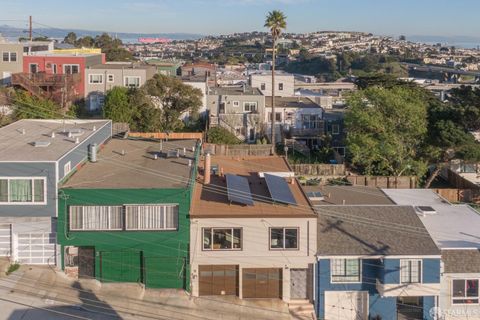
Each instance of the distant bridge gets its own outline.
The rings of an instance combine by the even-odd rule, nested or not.
[[[430,73],[435,73],[443,75],[444,81],[450,81],[455,83],[462,76],[471,76],[475,78],[475,82],[480,82],[480,71],[467,71],[453,68],[438,66],[423,65],[408,63],[403,63],[401,64],[407,66],[410,71],[416,71]]]

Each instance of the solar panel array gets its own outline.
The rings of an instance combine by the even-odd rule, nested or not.
[[[254,204],[251,193],[249,183],[247,178],[231,174],[226,174],[227,190],[228,199],[230,202],[234,202],[242,204],[247,205],[253,206]]]
[[[265,178],[271,197],[274,202],[296,205],[297,203],[285,179],[281,177],[268,174],[264,174]]]

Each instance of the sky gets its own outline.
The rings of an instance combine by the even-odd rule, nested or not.
[[[227,34],[237,32],[265,30],[263,25],[266,13],[274,9],[282,10],[287,15],[287,32],[309,32],[321,30],[350,31],[363,31],[381,35],[420,35],[471,36],[480,37],[480,0],[474,0],[137,0],[0,0],[0,24],[18,25],[26,22],[17,22],[8,20],[26,20],[30,14],[36,22],[60,28],[96,30],[116,32],[166,33]]]

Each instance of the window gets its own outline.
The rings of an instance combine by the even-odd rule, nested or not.
[[[127,87],[131,87],[135,88],[140,87],[140,77],[132,76],[125,76],[124,79],[124,85]]]
[[[234,101],[232,102],[233,106],[234,107],[239,107],[240,105],[239,101]]]
[[[279,83],[278,87],[279,91],[283,91],[284,86],[283,83]]]
[[[351,282],[360,282],[360,275],[361,271],[360,264],[360,259],[331,259],[331,283],[338,282],[346,283]]]
[[[126,230],[176,230],[178,227],[178,205],[127,205],[125,210],[126,216]]]
[[[17,53],[15,52],[3,52],[2,54],[2,58],[3,62],[16,62],[17,60]]]
[[[282,113],[280,112],[276,112],[275,115],[275,122],[281,122],[282,120]],[[269,111],[268,117],[268,121],[271,122],[272,117],[272,113],[270,112]]]
[[[80,230],[84,231],[93,230],[123,230],[123,218],[122,214],[123,210],[123,206],[69,206],[70,220],[70,230]]]
[[[460,279],[456,279],[452,281],[452,300],[453,304],[479,304],[479,280],[477,279],[468,280]]]
[[[332,135],[338,135],[340,132],[340,126],[337,124],[332,124],[331,128],[332,130]]]
[[[255,112],[257,109],[257,102],[244,102],[244,111],[247,112]]]
[[[65,64],[64,66],[63,64],[64,74],[78,74],[79,72],[79,65],[77,64]]]
[[[422,265],[422,261],[418,259],[401,259],[400,262],[400,282],[403,283],[420,283],[421,281]]]
[[[71,171],[71,163],[70,161],[68,162],[64,165],[64,176],[68,175]]]
[[[112,83],[114,82],[114,75],[112,74],[108,74],[107,77],[107,82]]]
[[[203,228],[203,250],[242,250],[242,228]]]
[[[89,83],[92,84],[102,84],[103,82],[103,75],[101,74],[90,74],[89,77]]]
[[[270,228],[270,249],[298,249],[298,228]]]
[[[57,64],[52,64],[52,72],[53,74],[57,74]]]
[[[23,204],[45,204],[46,200],[46,190],[45,186],[46,180],[45,178],[0,178],[0,203]]]
[[[266,90],[266,84],[265,83],[261,83],[261,88],[262,92],[264,90]]]

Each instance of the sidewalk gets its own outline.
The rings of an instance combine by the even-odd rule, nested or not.
[[[0,319],[40,319],[39,312],[49,312],[43,309],[28,310],[29,305],[41,308],[46,308],[55,313],[51,315],[51,319],[70,319],[74,318],[87,319],[168,319],[179,320],[202,319],[209,320],[214,319],[237,320],[246,319],[250,320],[263,319],[287,320],[291,318],[288,311],[288,305],[279,300],[241,300],[235,297],[207,297],[193,298],[181,290],[144,289],[136,284],[100,284],[95,280],[77,281],[70,279],[48,267],[40,266],[22,266],[19,270],[7,277],[0,278],[0,310],[5,310],[2,303],[23,303],[8,314],[0,313]]]

